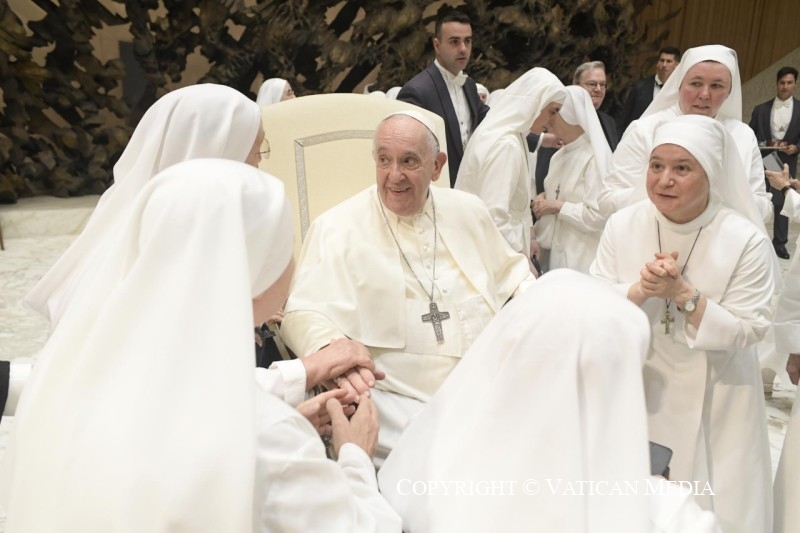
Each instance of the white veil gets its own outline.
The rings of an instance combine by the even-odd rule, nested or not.
[[[197,159],[174,165],[149,181],[132,208],[130,223],[118,228],[116,239],[92,258],[99,265],[93,284],[83,287],[45,347],[44,355],[23,395],[24,409],[19,415],[3,466],[3,499],[8,516],[7,531],[78,531],[89,533],[115,531],[252,531],[255,457],[255,396],[252,298],[270,286],[286,268],[292,253],[292,222],[281,182],[242,162]]]
[[[280,78],[270,78],[262,83],[257,95],[256,103],[261,107],[278,103],[281,101],[285,89],[288,82],[287,80]]]
[[[87,268],[93,261],[93,256],[117,239],[120,225],[125,223],[136,197],[154,175],[174,164],[189,159],[208,157],[216,157],[238,161],[245,160],[256,138],[261,121],[261,111],[254,102],[232,88],[213,84],[201,84],[175,90],[160,98],[143,116],[118,162],[114,167],[114,184],[104,193],[82,233],[26,296],[26,304],[48,318],[53,330]]]

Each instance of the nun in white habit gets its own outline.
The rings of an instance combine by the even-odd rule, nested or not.
[[[581,86],[570,86],[566,88],[567,95],[559,114],[548,130],[564,142],[565,146],[558,150],[551,160],[548,174],[544,182],[545,191],[537,196],[533,205],[537,220],[534,226],[534,237],[542,250],[542,258],[547,257],[545,269],[570,268],[586,273],[594,259],[605,219],[599,212],[597,197],[603,178],[611,167],[612,154],[588,92]]]
[[[295,95],[290,83],[286,80],[281,78],[270,78],[262,83],[257,94],[256,103],[261,107],[278,103],[282,101],[293,99]]]
[[[127,225],[137,197],[154,175],[179,162],[200,158],[221,158],[257,166],[261,160],[261,147],[264,137],[260,107],[231,87],[212,84],[200,84],[175,90],[159,99],[144,115],[120,159],[114,167],[114,183],[102,196],[84,230],[26,297],[26,303],[50,319],[52,330],[56,329],[64,312],[85,289],[94,285],[94,278],[103,267],[94,259],[118,240],[121,229]],[[258,377],[271,391],[293,405],[303,402],[306,391],[321,381],[333,378],[352,366],[361,366],[365,377],[364,386],[374,383],[374,366],[365,347],[352,341],[338,341],[318,357],[311,359],[276,362],[269,371],[257,370]],[[51,350],[37,356],[57,356],[58,350]],[[354,400],[357,392],[351,390],[348,400]]]
[[[647,351],[650,329],[642,312],[608,286],[582,274],[563,269],[547,275],[505,306],[479,337],[425,409],[407,429],[378,474],[380,490],[402,517],[404,532],[520,532],[527,531],[583,533],[706,532],[717,531],[713,514],[699,510],[690,497],[671,494],[647,495],[647,486],[667,488],[669,482],[650,477],[646,418],[641,378],[642,362]]]
[[[774,533],[788,533],[796,531],[800,525],[800,445],[800,401],[795,399],[788,426],[774,483]],[[778,354],[789,355],[785,366],[793,383],[797,385],[800,378],[800,259],[795,254],[784,277],[784,285],[779,297],[775,314],[775,328],[776,350]],[[785,203],[781,214],[795,221],[800,221],[800,195],[794,187],[785,191]],[[788,165],[784,165],[783,173],[766,172],[773,187],[780,189],[791,186]]]
[[[478,195],[486,205],[495,224],[512,249],[531,258],[530,238],[532,223],[530,208],[530,175],[526,136],[531,130],[539,132],[552,121],[560,108],[566,93],[563,85],[554,74],[543,68],[533,68],[507,87],[501,100],[496,103],[475,131],[466,147],[454,188]]]
[[[709,484],[713,495],[705,491],[696,498],[702,507],[714,511],[726,533],[767,533],[772,527],[771,469],[761,378],[755,348],[771,324],[770,302],[776,283],[777,261],[759,214],[747,190],[735,144],[720,121],[697,115],[683,115],[662,123],[655,128],[652,152],[646,178],[648,199],[620,211],[608,220],[590,273],[612,283],[647,313],[652,329],[652,343],[644,370],[650,439],[672,448],[671,479]]]
[[[687,50],[675,71],[669,78],[640,119],[631,123],[613,154],[613,167],[605,179],[599,198],[600,208],[606,218],[622,208],[647,198],[643,180],[652,146],[654,128],[658,123],[673,117],[686,114],[697,114],[712,117],[721,122],[735,141],[746,182],[758,209],[762,222],[772,217],[771,195],[765,189],[763,164],[755,135],[751,128],[742,121],[742,90],[737,55],[734,50],[721,45],[704,45]]]
[[[133,206],[129,224],[119,229],[118,238],[94,258],[105,267],[95,274],[94,284],[65,313],[45,348],[56,347],[60,355],[37,366],[31,386],[39,390],[18,419],[12,437],[14,454],[7,456],[3,481],[3,507],[7,514],[6,531],[28,533],[66,531],[96,532],[399,531],[399,519],[380,495],[368,451],[374,450],[375,435],[364,436],[364,427],[376,434],[377,415],[366,395],[350,423],[336,409],[334,439],[339,449],[338,463],[326,459],[323,445],[310,423],[288,405],[258,387],[253,376],[252,326],[260,317],[269,316],[285,299],[293,268],[290,209],[280,181],[242,163],[199,158],[170,167],[148,183]]]
[[[149,108],[137,126],[125,150],[113,168],[114,183],[102,196],[84,230],[26,297],[26,304],[49,319],[52,330],[56,327],[65,308],[70,304],[71,296],[96,254],[118,239],[117,227],[125,222],[139,193],[154,175],[176,163],[190,159],[208,157],[222,158],[257,165],[260,160],[259,149],[264,136],[260,109],[254,102],[235,90],[225,86],[210,84],[200,84],[179,89],[165,95]]]

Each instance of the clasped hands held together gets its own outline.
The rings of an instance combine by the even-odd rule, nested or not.
[[[376,381],[384,378],[385,374],[377,369],[367,349],[362,343],[346,338],[332,340],[330,344],[301,359],[307,374],[306,389],[309,390],[318,385],[323,385],[328,391],[310,398],[297,406],[297,410],[310,421],[321,436],[332,436],[335,450],[337,454],[342,445],[349,442],[358,445],[372,458],[376,447],[379,425],[377,412],[370,398],[370,389],[375,386]]]
[[[655,260],[644,265],[640,272],[640,280],[632,285],[628,293],[628,299],[640,306],[648,298],[654,297],[673,301],[680,309],[695,296],[696,288],[682,276],[681,269],[677,262],[679,252],[663,253],[659,252],[654,254]],[[706,304],[706,297],[701,295],[696,304],[696,311],[687,315],[686,320],[697,328],[704,313]]]
[[[551,200],[546,198],[545,193],[541,193],[532,201],[532,209],[537,219],[549,214],[558,214],[563,206],[564,202],[556,199]]]

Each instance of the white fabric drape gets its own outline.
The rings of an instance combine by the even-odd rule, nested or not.
[[[8,515],[7,532],[79,531],[83,532],[250,531],[253,526],[255,432],[252,298],[267,289],[286,268],[292,253],[292,222],[282,183],[252,167],[231,161],[199,159],[174,165],[149,181],[131,207],[130,223],[118,227],[114,239],[92,258],[97,265],[92,284],[83,286],[46,345],[23,397],[17,422],[3,465],[3,506]]]
[[[530,257],[530,230],[532,223],[530,208],[530,171],[528,165],[528,150],[525,138],[538,115],[551,103],[564,101],[566,92],[563,85],[554,74],[543,68],[533,68],[524,74],[505,89],[503,96],[493,107],[475,131],[466,147],[454,188],[478,195],[487,206],[496,225],[513,250]]]
[[[174,164],[188,159],[215,157],[237,161],[244,161],[254,142],[261,122],[260,109],[255,103],[234,89],[215,84],[201,84],[175,90],[159,99],[145,114],[137,126],[125,150],[114,168],[114,183],[102,196],[84,230],[26,297],[26,304],[50,319],[51,329],[55,327],[82,277],[91,280],[92,274],[85,274],[87,266],[94,263],[94,257],[118,238],[118,228],[125,224],[137,195],[154,175]]]

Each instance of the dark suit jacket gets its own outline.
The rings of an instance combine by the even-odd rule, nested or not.
[[[611,116],[604,112],[598,110],[597,114],[602,128],[611,150],[614,152],[619,143],[619,135],[615,120]]]
[[[624,105],[617,123],[618,130],[622,135],[631,122],[640,118],[643,113],[653,100],[653,93],[655,85],[655,76],[649,76],[651,77],[638,80],[632,88]]]
[[[435,64],[431,63],[427,68],[406,83],[398,94],[397,99],[414,104],[435,113],[443,118],[446,128],[448,160],[450,175],[450,185],[454,186],[464,151],[457,116],[444,79]],[[487,113],[489,108],[479,98],[475,82],[472,78],[468,78],[463,86],[463,90],[466,97],[471,116],[470,132],[474,132]]]
[[[772,106],[774,100],[770,100],[759,105],[754,108],[749,125],[754,132],[759,142],[771,140],[772,136],[770,121]],[[793,98],[793,107],[792,116],[783,140],[790,144],[796,145],[800,144],[800,100]],[[797,168],[798,154],[790,155],[780,151],[776,153],[784,163],[788,164],[791,176],[797,178]]]

